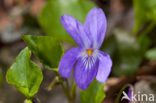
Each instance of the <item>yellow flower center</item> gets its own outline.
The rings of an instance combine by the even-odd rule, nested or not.
[[[87,49],[87,52],[90,57],[93,51],[92,49]]]

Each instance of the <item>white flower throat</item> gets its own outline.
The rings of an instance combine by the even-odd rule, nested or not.
[[[86,49],[81,53],[80,57],[82,58],[82,61],[85,67],[85,69],[91,69],[94,65],[97,59],[98,55],[98,50],[94,49]]]

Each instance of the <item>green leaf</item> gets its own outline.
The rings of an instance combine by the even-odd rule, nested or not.
[[[156,60],[156,48],[151,48],[153,49],[148,50],[145,55],[147,57],[145,58],[152,59]]]
[[[110,54],[112,59],[115,58],[116,58],[116,55],[118,52],[117,48],[118,50],[117,44],[117,40],[115,35],[112,35],[107,38],[105,38],[104,42],[101,47],[100,50],[101,50],[109,54],[109,56]],[[114,65],[114,62],[113,63]]]
[[[156,22],[156,0],[133,0],[134,4],[135,14],[135,23],[134,32],[137,33],[140,29],[142,27],[148,22]]]
[[[117,29],[116,29],[113,36],[111,36],[107,39],[104,42],[101,49],[103,51],[110,54],[112,59],[113,59],[113,67],[112,71],[113,75],[119,76],[120,75],[130,75],[135,73],[138,68],[141,61],[142,56],[143,56],[141,52],[140,51],[140,45],[138,44],[136,39],[135,36],[130,34],[129,32]]]
[[[33,103],[32,100],[26,99],[24,103]]]
[[[40,85],[43,78],[42,72],[40,68],[32,61],[30,60],[31,54],[31,53],[27,46],[26,48],[22,50],[16,58],[14,62],[11,66],[7,72],[6,78],[8,83],[14,86],[22,93],[28,98],[33,97],[38,91]]]
[[[139,65],[141,61],[143,55],[141,54],[140,50],[140,46],[137,42],[136,37],[130,34],[129,32],[120,30],[116,30],[115,33],[117,39],[118,45],[118,58],[117,56],[116,61],[118,61],[116,65],[114,65],[114,67],[113,74],[117,75],[121,75],[125,74],[126,75],[130,75],[136,73],[136,72],[139,67]]]
[[[104,84],[99,82],[95,80],[90,84],[90,85],[87,90],[83,91],[81,89],[80,97],[81,103],[101,103],[104,98],[105,98],[104,85]]]
[[[61,43],[57,40],[52,37],[48,36],[35,36],[27,35],[23,35],[22,37],[28,46],[34,54],[40,61],[46,69],[48,69],[56,71],[59,69],[57,68],[59,64],[59,62],[63,54],[63,49]]]
[[[152,44],[152,41],[150,37],[146,35],[142,35],[138,37],[137,40],[140,46],[140,51],[141,49],[140,54],[141,52],[143,56],[145,53]]]
[[[65,30],[62,25],[60,21],[60,19],[63,14],[67,14],[72,16],[79,20],[79,21],[84,22],[85,19],[88,12],[91,8],[95,7],[95,4],[89,1],[85,0],[48,0],[48,1],[42,11],[39,17],[39,22],[40,24],[48,35],[52,36],[60,40],[71,42],[74,42],[69,35]]]

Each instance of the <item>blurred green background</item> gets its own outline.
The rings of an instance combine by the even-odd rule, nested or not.
[[[103,101],[103,103],[114,103],[117,95],[122,87],[127,84],[132,84],[134,89],[143,92],[156,94],[156,0],[1,0],[0,3],[0,103],[23,103],[25,97],[21,94],[13,87],[7,83],[5,78],[6,72],[13,62],[15,58],[22,49],[26,47],[26,43],[34,54],[31,58],[35,63],[39,65],[43,72],[44,78],[39,91],[36,96],[40,101],[42,103],[67,103],[67,100],[60,85],[56,85],[50,92],[46,89],[50,83],[56,75],[51,69],[55,69],[58,65],[58,61],[62,55],[63,51],[60,45],[57,41],[60,41],[62,44],[65,52],[72,47],[76,45],[72,39],[67,33],[63,27],[60,21],[60,17],[64,14],[70,15],[74,17],[83,23],[89,10],[94,7],[98,7],[103,9],[107,18],[107,23],[108,21],[106,36],[102,46],[100,50],[101,50],[110,54],[113,61],[113,66],[111,74],[108,80],[105,84],[104,88],[101,88],[101,85],[96,83],[89,88],[98,85],[100,89],[96,91],[86,91],[90,93],[88,93],[85,98],[94,97],[91,92],[103,95],[95,97]],[[76,97],[76,103],[80,103],[80,97],[82,103],[89,103],[91,102],[86,99],[82,96],[87,94],[83,93],[77,88]],[[33,39],[36,37],[30,36],[22,36],[22,34],[38,36],[50,36],[43,39]],[[93,103],[100,103],[94,98],[92,98]],[[41,47],[36,49],[41,52],[36,52],[35,46],[38,45]],[[69,81],[69,85],[73,81],[72,77]],[[52,48],[56,48],[54,51],[50,52]],[[61,56],[60,57],[56,57],[55,53]],[[39,56],[36,60],[35,56]],[[105,93],[101,93],[104,89]],[[106,98],[103,100],[104,96]],[[42,67],[41,62],[43,65]]]

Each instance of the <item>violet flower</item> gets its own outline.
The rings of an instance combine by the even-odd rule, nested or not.
[[[129,87],[128,90],[128,96],[130,100],[132,100],[132,91],[133,93],[132,87]],[[131,101],[129,101],[129,103],[131,103]]]
[[[112,64],[112,62],[110,57],[108,54],[101,51],[99,49],[101,46],[103,42],[105,35],[107,23],[105,15],[101,8],[94,8],[92,9],[91,9],[87,16],[86,20],[84,24],[82,24],[77,20],[71,16],[67,15],[63,15],[61,18],[61,21],[63,25],[66,30],[78,45],[80,47],[75,47],[66,52],[61,59],[59,66],[59,73],[62,77],[67,78],[69,78],[73,68],[74,66],[74,78],[76,82],[76,83],[81,89],[86,90],[91,82],[93,81],[96,76],[96,78],[97,80],[103,83],[105,82],[109,75],[111,70]]]

